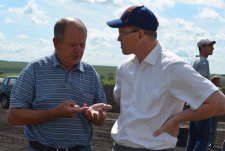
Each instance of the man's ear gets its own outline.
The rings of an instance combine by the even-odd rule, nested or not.
[[[58,39],[54,37],[53,40],[53,42],[55,49],[58,47],[58,43],[59,43]]]
[[[142,39],[143,38],[145,34],[143,30],[140,30],[139,33],[139,38]]]

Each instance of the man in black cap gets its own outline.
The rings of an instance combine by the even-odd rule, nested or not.
[[[119,32],[118,40],[121,44],[122,53],[126,55],[134,54],[135,56],[117,68],[116,81],[114,89],[114,99],[120,107],[120,114],[111,131],[111,135],[114,141],[113,151],[150,151],[154,150],[161,151],[172,151],[177,142],[177,137],[179,130],[179,124],[185,121],[202,119],[214,115],[225,113],[225,98],[216,87],[208,80],[203,77],[188,64],[176,55],[169,52],[162,51],[161,45],[157,40],[157,29],[159,25],[157,18],[151,10],[144,6],[131,6],[122,14],[121,18],[107,22],[108,26],[114,28],[118,28]],[[185,101],[190,104],[191,108],[182,112]]]
[[[199,151],[205,151],[207,150],[210,138],[210,134],[212,126],[212,118],[207,118],[207,119],[196,121],[192,121],[190,122],[188,140],[186,150],[189,151],[194,151],[192,150]],[[209,55],[212,55],[213,53],[215,41],[208,39],[201,39],[197,44],[199,51],[199,55],[197,55],[192,64],[193,68],[198,72],[204,77],[208,79],[210,78],[210,72],[209,63],[207,59]],[[213,144],[211,141],[210,148],[213,148]]]

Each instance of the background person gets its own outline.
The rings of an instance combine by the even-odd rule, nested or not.
[[[217,132],[218,120],[218,116],[214,116],[212,117],[211,118],[211,128],[209,142],[209,148],[212,149],[214,148],[216,139]],[[211,81],[214,85],[218,87],[218,89],[222,92],[221,86],[220,77],[216,76],[213,76],[211,79]]]
[[[191,121],[189,127],[188,138],[186,150],[189,151],[207,151],[207,150],[209,143],[210,136],[212,125],[212,119],[210,116],[209,118],[197,121]],[[209,63],[207,59],[209,55],[212,55],[213,53],[215,41],[207,39],[201,39],[197,44],[199,51],[199,55],[197,55],[192,64],[193,68],[198,72],[204,77],[208,79],[210,78],[210,72]]]
[[[51,56],[47,56],[39,60],[31,62],[24,68],[15,84],[11,93],[10,103],[10,107],[8,115],[8,120],[11,125],[26,125],[24,130],[25,135],[29,142],[28,147],[28,151],[59,150],[62,151],[66,150],[73,151],[91,151],[92,129],[92,123],[98,125],[102,125],[106,116],[104,110],[112,109],[110,105],[104,104],[106,100],[103,88],[99,76],[91,65],[81,61],[85,47],[87,35],[87,29],[81,20],[69,17],[67,18],[63,18],[56,22],[54,29],[54,36],[53,40],[55,51]]]
[[[223,142],[221,151],[225,151],[225,139]]]
[[[132,6],[127,8],[120,18],[106,23],[113,28],[118,28],[119,32],[118,41],[120,42],[122,51],[124,55],[134,54],[135,56],[123,64],[118,67],[116,75],[116,83],[114,89],[114,98],[120,107],[120,114],[111,131],[111,135],[115,143],[113,147],[113,151],[150,151],[154,150],[161,151],[171,151],[176,146],[177,140],[177,136],[179,132],[179,124],[186,121],[203,119],[213,115],[222,114],[225,112],[225,96],[210,81],[203,77],[197,72],[187,63],[177,56],[169,52],[163,51],[160,44],[157,40],[157,29],[159,24],[157,19],[153,12],[144,6]],[[184,101],[188,102],[192,109],[188,109],[183,112]]]

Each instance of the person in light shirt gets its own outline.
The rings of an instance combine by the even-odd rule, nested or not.
[[[186,121],[203,119],[211,116],[225,113],[225,97],[210,81],[203,77],[197,72],[186,62],[174,54],[163,50],[157,39],[157,31],[159,24],[158,19],[151,10],[144,6],[129,6],[119,19],[108,21],[107,25],[113,28],[118,28],[119,34],[117,40],[120,42],[123,55],[134,54],[134,57],[121,65],[117,68],[116,79],[114,90],[114,99],[120,107],[120,113],[111,131],[111,136],[114,140],[113,151],[171,151],[175,148],[179,131],[179,124]],[[191,109],[183,110],[184,102],[190,103]]]

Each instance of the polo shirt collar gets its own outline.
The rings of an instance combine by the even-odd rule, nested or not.
[[[198,56],[201,58],[207,59],[207,58],[201,55]]]
[[[53,62],[53,66],[55,67],[60,66],[58,67],[63,67],[64,69],[63,64],[62,66],[58,59],[56,55],[56,54],[55,52],[52,56]],[[79,64],[74,65],[74,69],[72,70],[78,70],[82,72],[84,72],[84,68],[82,62],[77,63]]]

